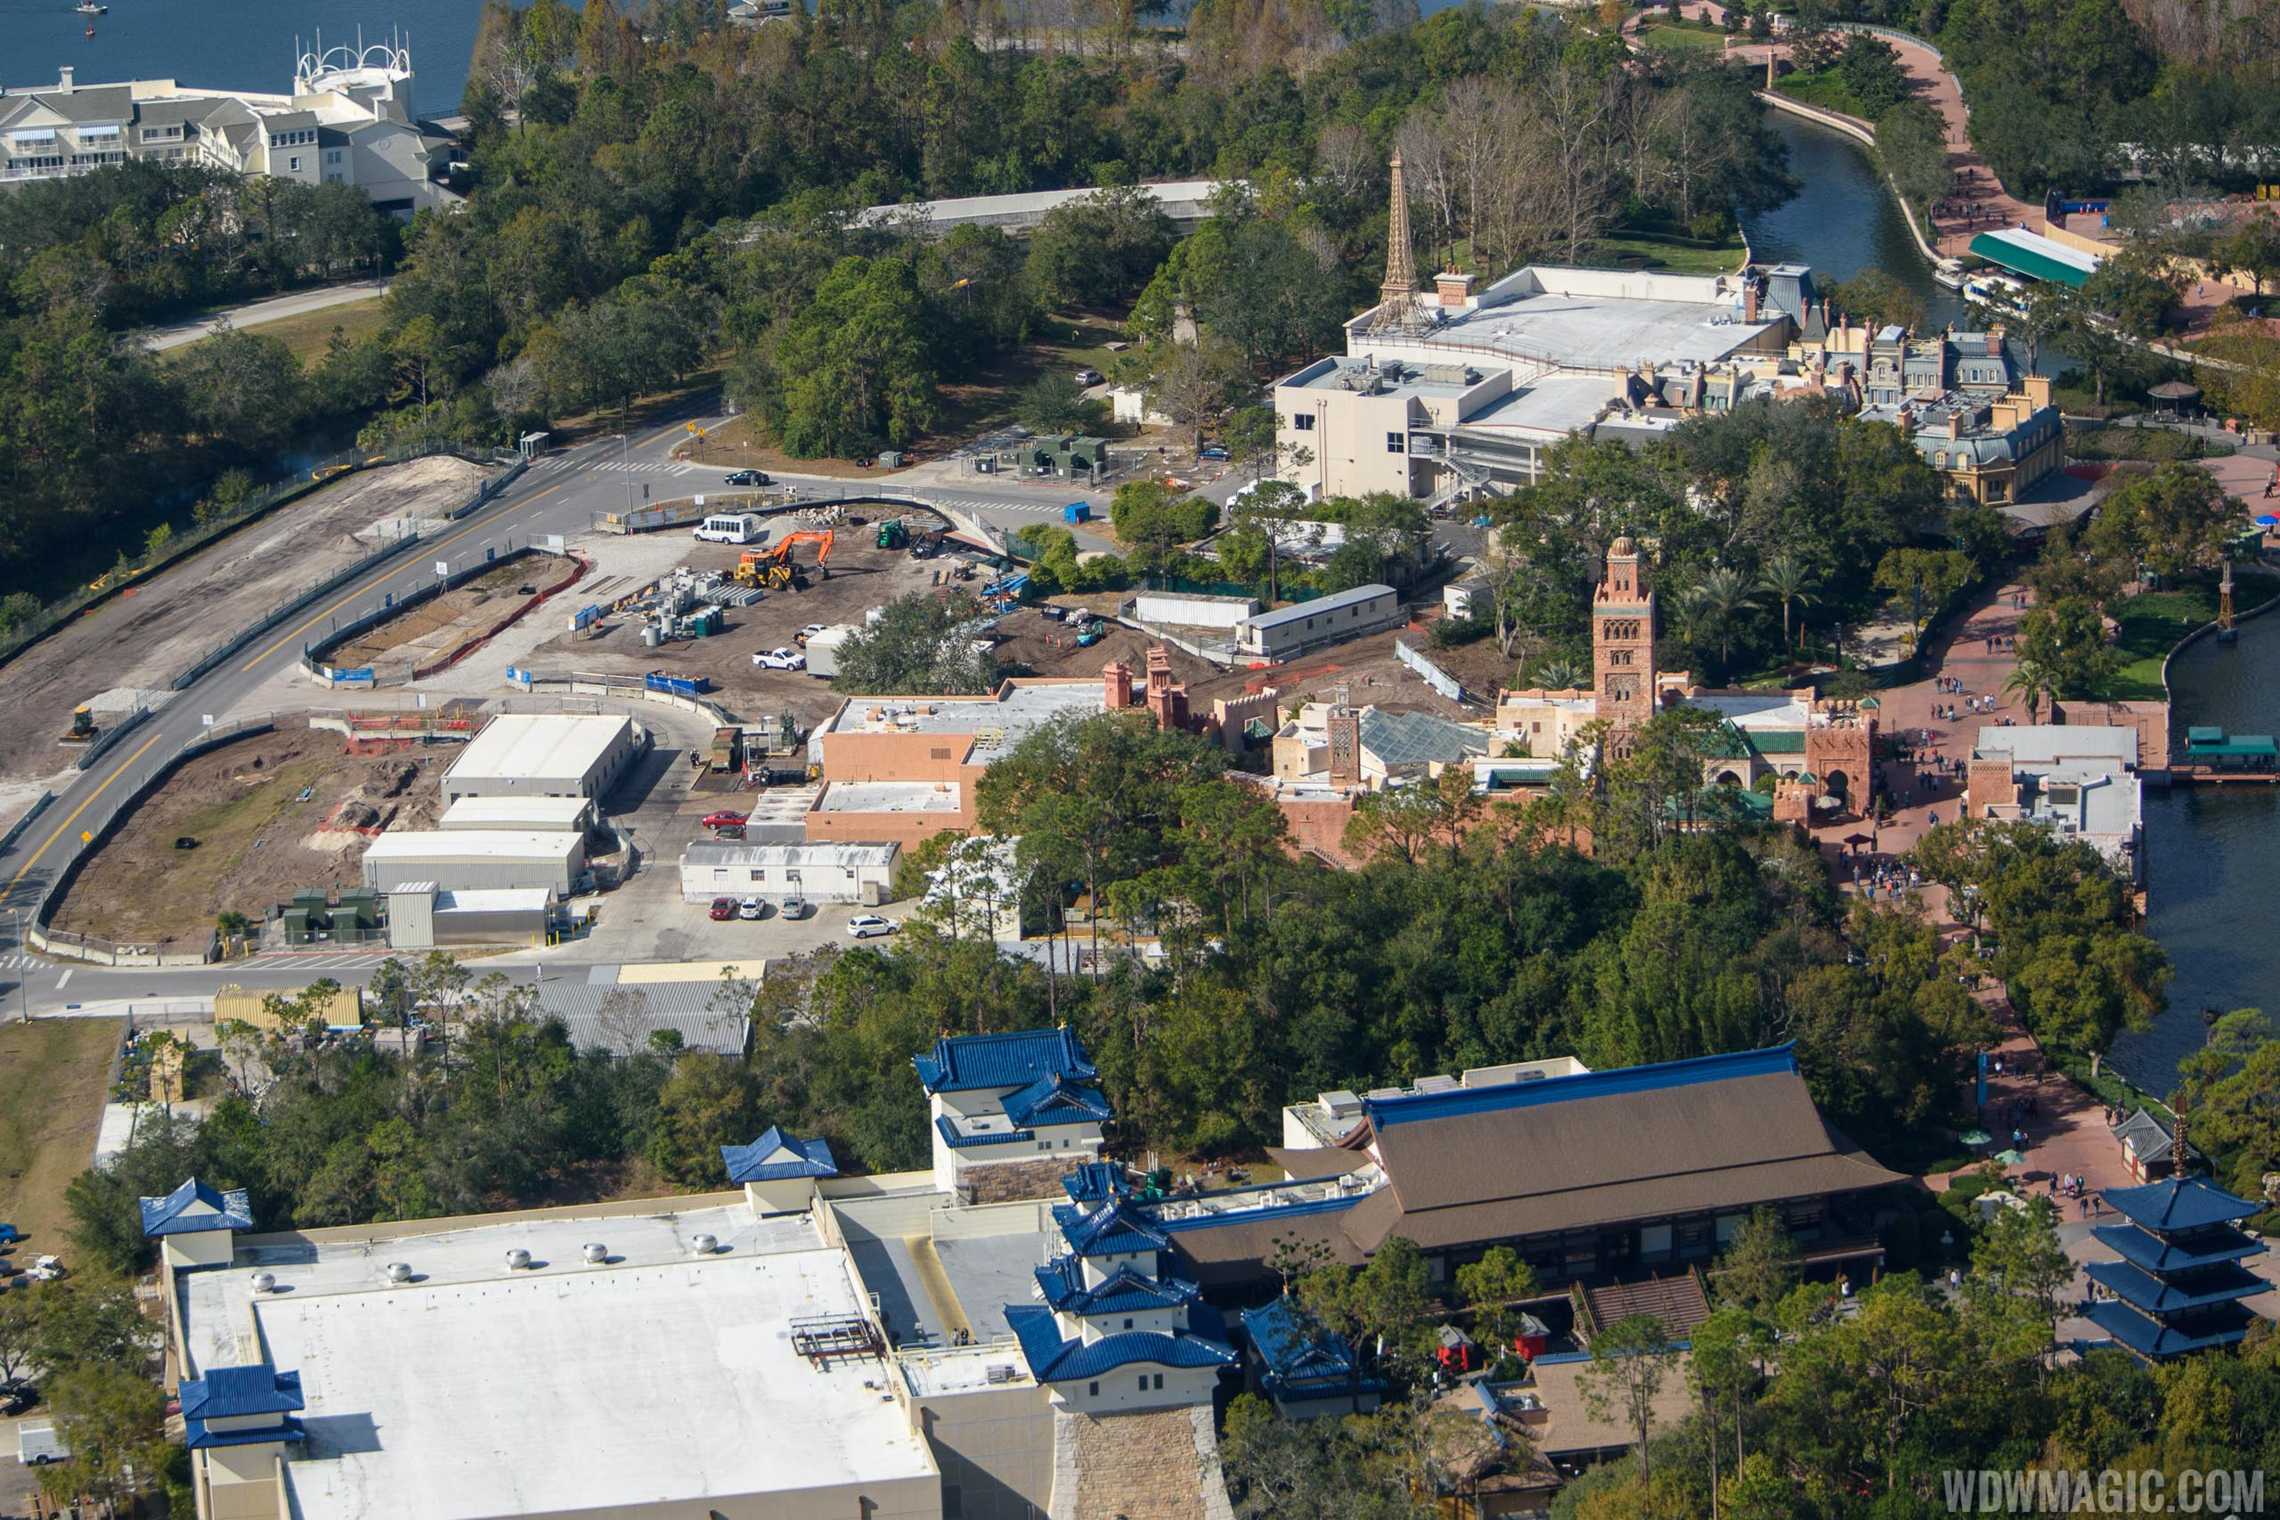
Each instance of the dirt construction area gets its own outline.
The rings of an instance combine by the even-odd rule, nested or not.
[[[754,653],[793,645],[796,632],[808,625],[862,624],[869,609],[916,591],[930,591],[959,561],[948,555],[913,561],[906,551],[876,548],[876,519],[858,525],[843,524],[835,528],[827,580],[814,571],[815,547],[801,543],[792,552],[809,577],[806,591],[770,590],[757,602],[725,609],[725,630],[714,636],[647,647],[641,643],[641,619],[635,614],[611,614],[591,631],[558,635],[533,651],[528,663],[547,674],[582,672],[629,675],[653,672],[708,679],[721,702],[742,715],[791,711],[804,728],[835,710],[841,700],[827,681],[800,671],[774,671],[753,665]],[[554,606],[572,609],[590,602],[604,605],[637,589],[637,582],[612,576],[607,548],[599,551],[597,568],[577,590],[565,594],[535,616],[552,618]],[[733,569],[743,550],[727,545],[694,542],[680,564],[695,572]],[[956,583],[977,591],[984,581],[978,576]]]
[[[257,920],[302,889],[355,887],[365,846],[383,828],[431,828],[440,811],[440,777],[457,748],[351,755],[337,733],[295,728],[256,736],[218,749],[181,767],[130,815],[80,874],[62,905],[55,927],[126,943],[188,946],[204,941],[219,913],[233,909]]]
[[[389,665],[424,668],[443,660],[510,616],[538,602],[543,591],[560,583],[573,567],[571,561],[523,553],[485,573],[425,601],[331,649],[324,658],[338,668],[373,666],[385,660]]]
[[[0,732],[0,819],[10,816],[37,793],[39,783],[68,768],[77,754],[55,743],[79,703],[93,702],[98,709],[130,710],[138,692],[163,692],[204,653],[254,617],[361,558],[386,541],[461,505],[486,472],[482,468],[447,456],[354,473],[239,530],[154,578],[106,600],[0,668],[0,707],[19,719]]]

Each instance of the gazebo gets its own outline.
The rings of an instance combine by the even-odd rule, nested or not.
[[[2190,412],[2197,411],[2202,392],[2200,388],[2182,380],[2173,380],[2151,387],[2147,393],[2156,411],[2182,418]]]

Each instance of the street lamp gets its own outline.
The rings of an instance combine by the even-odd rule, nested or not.
[[[627,512],[629,516],[633,510],[632,491],[629,456],[629,433],[621,432],[619,439],[621,446],[621,472],[623,476]]]

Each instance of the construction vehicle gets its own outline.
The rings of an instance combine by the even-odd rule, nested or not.
[[[909,539],[908,531],[900,519],[888,519],[879,524],[876,539],[876,548],[886,551],[897,551],[906,547]]]
[[[74,710],[71,716],[69,729],[60,742],[71,744],[88,744],[94,739],[96,731],[91,706],[81,703]]]
[[[816,544],[815,570],[823,579],[829,579],[828,561],[834,541],[833,531],[827,529],[819,531],[804,530],[788,534],[768,549],[744,551],[732,576],[738,583],[769,589],[803,590],[807,583],[805,572],[798,566],[792,551],[802,542]]]

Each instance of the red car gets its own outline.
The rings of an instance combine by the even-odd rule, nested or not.
[[[723,921],[734,920],[737,915],[737,904],[734,898],[720,897],[712,900],[709,910],[709,918],[714,921]]]
[[[745,826],[748,820],[748,814],[724,810],[709,814],[703,820],[704,827],[715,830],[734,827],[739,828]]]

